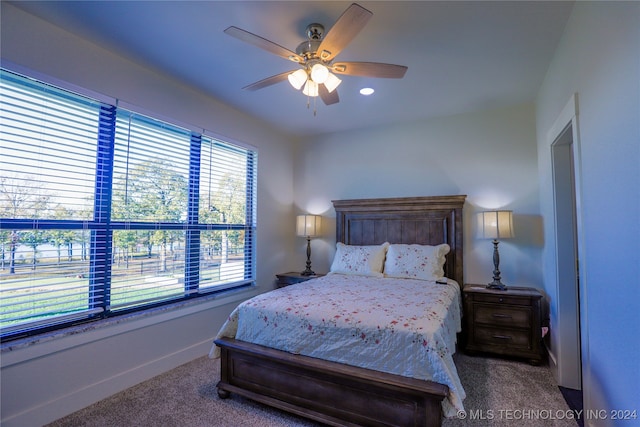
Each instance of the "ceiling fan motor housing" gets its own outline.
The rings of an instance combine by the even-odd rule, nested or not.
[[[311,40],[322,40],[322,39],[324,35],[324,26],[321,24],[315,23],[311,23],[313,24],[308,25],[306,29],[306,34],[308,39]]]
[[[316,54],[317,50],[321,43],[322,39],[324,35],[324,26],[320,24],[315,23],[307,26],[306,33],[308,40],[300,43],[296,49],[296,53],[301,56],[308,60],[317,56]]]

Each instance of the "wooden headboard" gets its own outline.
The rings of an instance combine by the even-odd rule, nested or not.
[[[466,195],[447,196],[340,200],[334,200],[333,204],[336,212],[336,241],[351,245],[374,245],[386,242],[395,243],[433,245],[447,243],[452,249],[446,257],[445,275],[463,285],[463,234],[462,211]]]

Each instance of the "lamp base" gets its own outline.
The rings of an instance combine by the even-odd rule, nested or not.
[[[488,284],[487,284],[486,288],[489,289],[503,290],[504,292],[507,288],[507,286],[498,280],[494,280],[494,281]]]
[[[307,240],[307,255],[306,268],[303,272],[299,273],[304,276],[308,276],[315,275],[315,272],[311,270],[311,262],[310,258],[311,254],[310,242],[310,238],[308,235]]]
[[[493,277],[493,281],[487,285],[488,290],[489,289],[506,290],[506,286],[501,281],[501,277],[499,267],[499,261],[500,261],[499,257],[498,244],[499,244],[498,240],[494,239],[493,241],[494,249],[493,256],[494,266]]]

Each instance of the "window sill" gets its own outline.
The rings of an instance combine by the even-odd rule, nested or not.
[[[240,302],[260,293],[256,285],[247,288],[243,288],[186,301],[182,301],[155,308],[100,320],[42,334],[6,342],[0,345],[0,353],[2,357],[2,367],[9,366],[14,363],[19,363],[37,357],[66,349],[130,331],[130,330],[140,328],[174,319],[228,304]]]

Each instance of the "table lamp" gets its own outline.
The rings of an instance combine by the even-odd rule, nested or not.
[[[494,250],[493,255],[494,268],[493,275],[493,281],[487,285],[487,288],[492,289],[506,290],[506,285],[501,282],[499,263],[498,239],[509,238],[514,237],[512,211],[504,210],[499,210],[495,211],[486,211],[478,213],[477,217],[478,221],[478,238],[493,239]]]
[[[298,215],[296,225],[297,235],[303,237],[307,237],[307,254],[306,269],[301,274],[305,276],[314,275],[316,274],[311,270],[311,261],[310,259],[311,255],[310,238],[320,235],[321,225],[321,216],[315,215]]]

